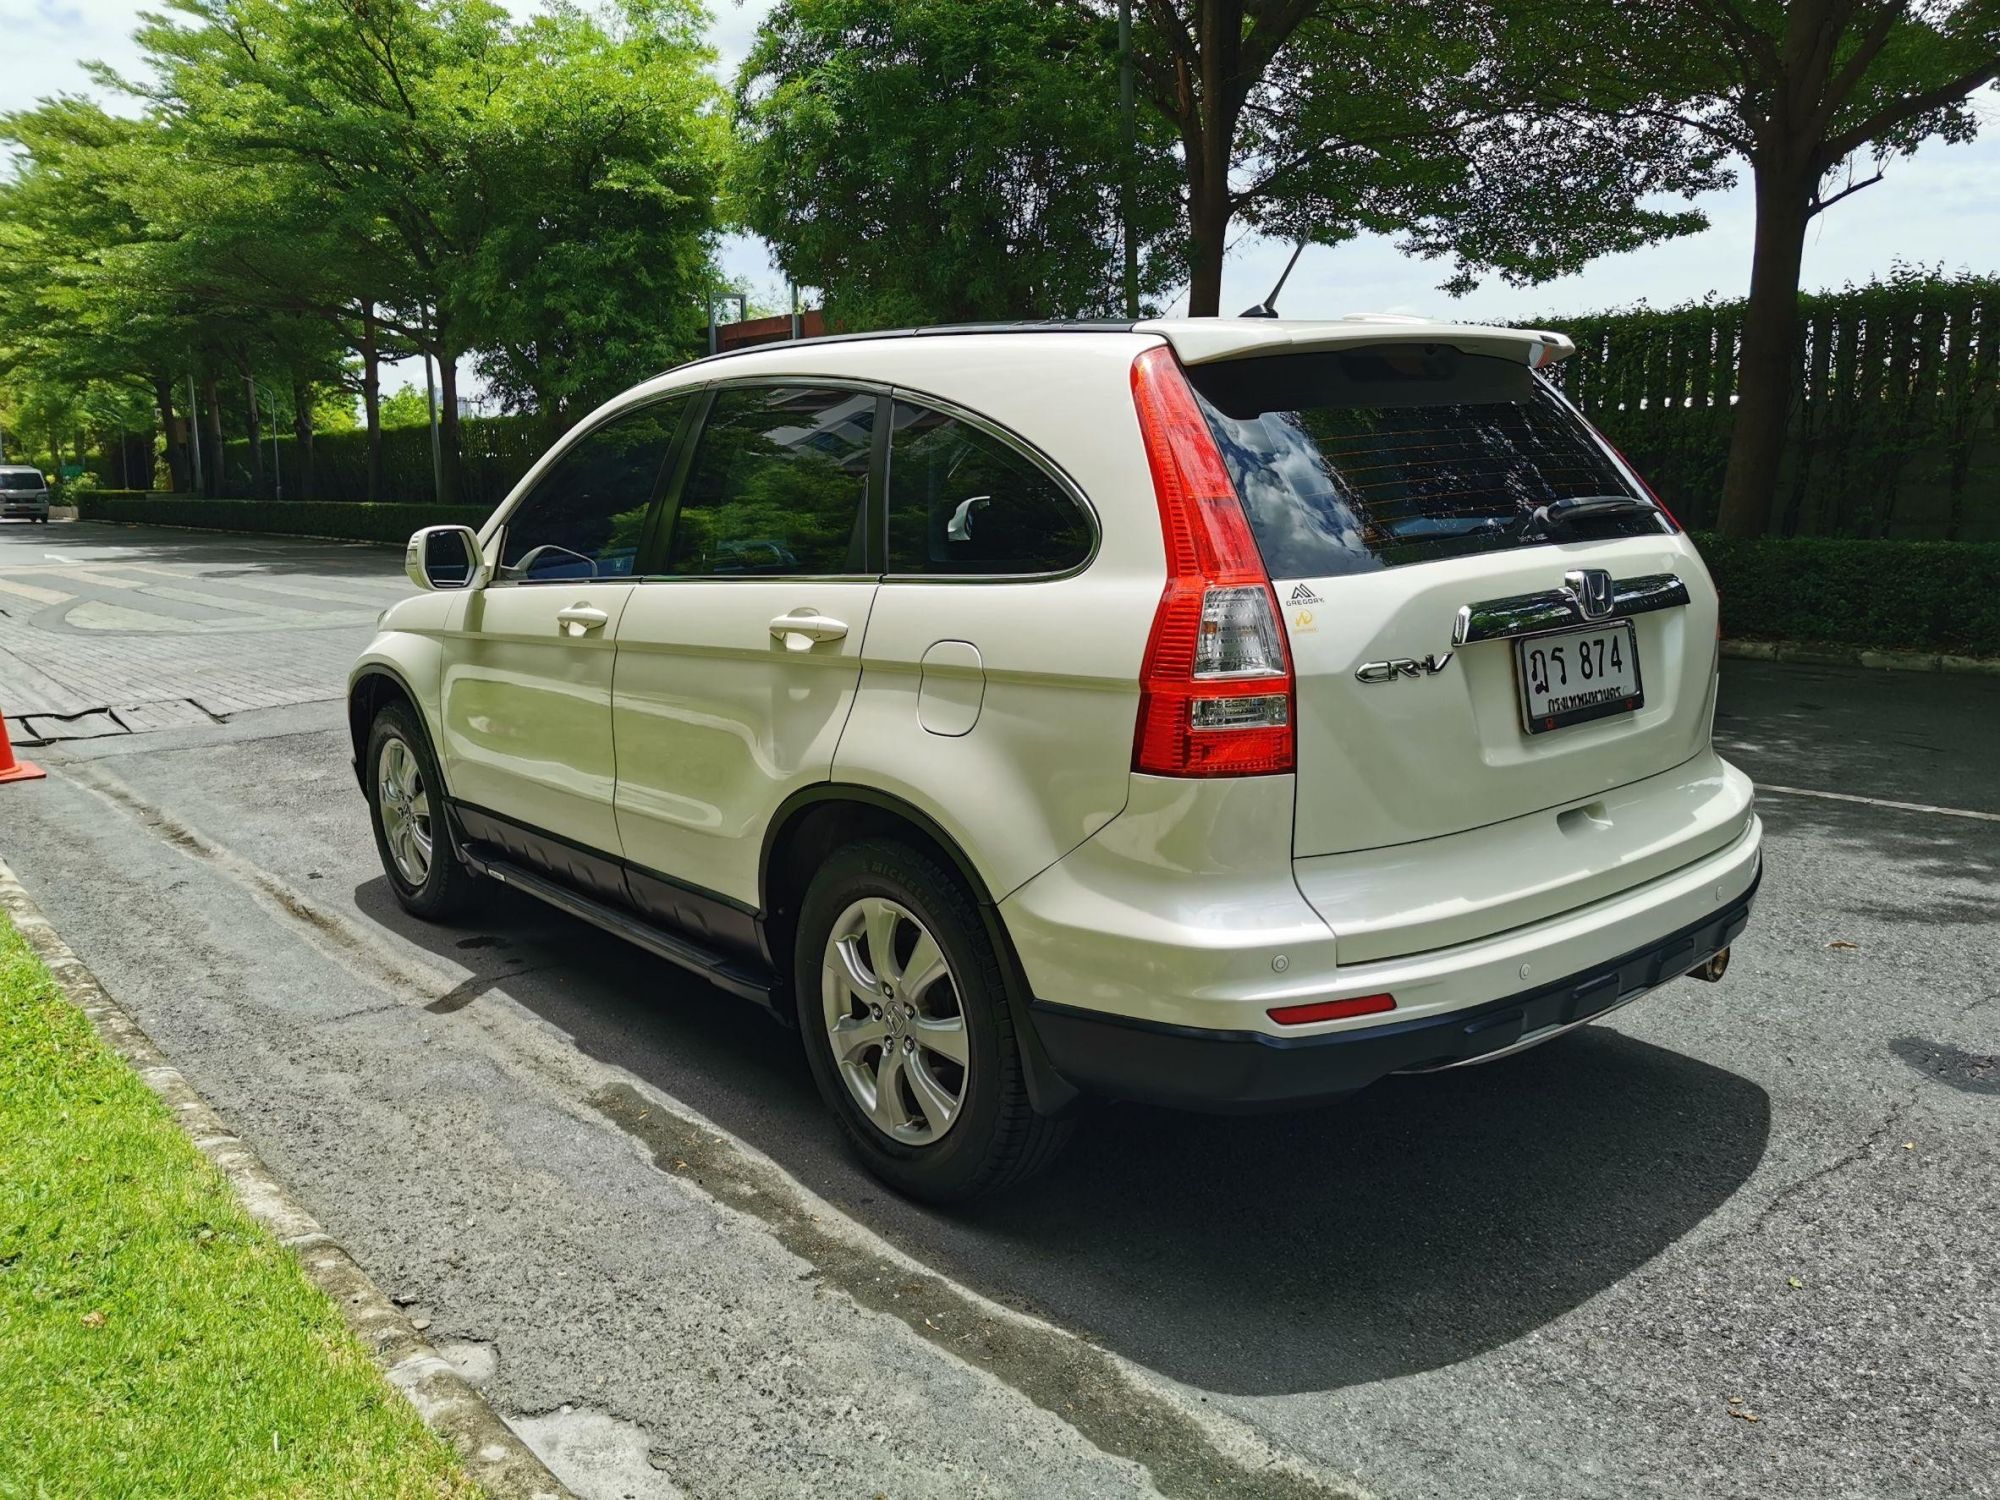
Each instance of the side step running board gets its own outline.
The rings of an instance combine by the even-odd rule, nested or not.
[[[777,1012],[774,976],[732,956],[704,947],[620,909],[582,894],[534,870],[499,856],[481,844],[469,843],[460,847],[463,860],[471,869],[502,884],[515,887],[705,979],[728,992]]]

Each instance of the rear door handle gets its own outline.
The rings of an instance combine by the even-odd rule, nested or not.
[[[583,604],[577,604],[558,610],[555,619],[566,634],[577,635],[602,628],[608,623],[609,615],[603,610]]]
[[[810,608],[801,608],[771,620],[769,627],[771,636],[782,640],[788,651],[808,651],[814,644],[840,640],[848,634],[848,627],[844,622],[822,615]]]

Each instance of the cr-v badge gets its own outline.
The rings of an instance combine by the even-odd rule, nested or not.
[[[1365,663],[1356,670],[1355,676],[1363,683],[1380,683],[1402,678],[1418,679],[1441,672],[1452,658],[1453,652],[1432,654],[1422,658],[1402,658]]]

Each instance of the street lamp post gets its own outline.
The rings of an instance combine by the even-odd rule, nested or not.
[[[1121,178],[1121,210],[1124,268],[1123,287],[1126,317],[1138,318],[1137,265],[1137,246],[1133,230],[1136,153],[1132,20],[1132,0],[1119,0],[1120,107],[1125,145]]]
[[[255,413],[257,394],[261,389],[266,399],[266,411],[272,418],[270,437],[272,452],[274,487],[274,498],[282,502],[282,475],[279,454],[279,442],[275,422],[275,399],[269,388],[261,387],[251,378],[246,377],[246,383],[250,390],[250,399],[253,417]]]

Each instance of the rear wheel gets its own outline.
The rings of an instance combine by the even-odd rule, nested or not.
[[[460,861],[454,832],[445,811],[442,784],[426,735],[408,705],[394,702],[378,712],[369,737],[364,768],[375,837],[383,868],[401,906],[427,920],[443,920],[462,914],[476,904],[481,894],[477,878]]]
[[[1021,1179],[1045,1166],[1068,1136],[1069,1124],[1037,1115],[1028,1100],[1000,962],[973,900],[955,874],[929,853],[891,840],[867,840],[848,846],[826,861],[809,886],[801,911],[794,956],[797,1014],[815,1080],[869,1170],[907,1195],[935,1202],[959,1201]]]

